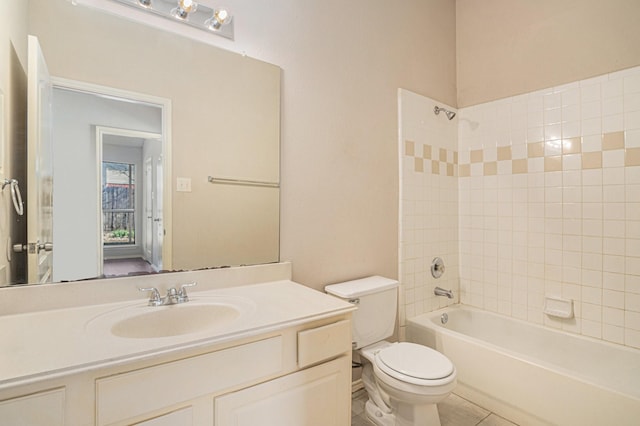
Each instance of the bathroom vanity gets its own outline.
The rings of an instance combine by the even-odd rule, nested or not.
[[[248,278],[241,267],[220,271],[205,271],[135,279],[109,280],[107,286],[116,286],[112,293],[121,295],[132,289],[135,299],[111,301],[107,303],[57,307],[54,300],[52,309],[37,309],[0,316],[0,423],[15,425],[143,425],[147,426],[174,425],[349,425],[351,381],[351,319],[352,305],[285,279],[261,282],[260,274],[250,268]],[[201,291],[192,291],[188,302],[178,305],[155,307],[146,306],[148,299],[137,292],[135,288],[155,284],[163,294],[170,283],[176,285],[196,277]],[[274,265],[266,279],[277,277],[288,266]],[[41,290],[45,299],[51,289],[43,286]],[[17,300],[26,300],[25,294],[17,294]]]

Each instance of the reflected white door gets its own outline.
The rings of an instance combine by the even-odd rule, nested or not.
[[[143,247],[144,257],[149,263],[153,263],[153,251],[154,253],[153,238],[154,215],[153,208],[154,193],[153,186],[153,157],[146,157],[144,160],[144,171],[143,190],[144,194],[143,203],[144,233]]]
[[[146,153],[144,160],[144,177],[143,188],[144,232],[143,249],[145,258],[157,271],[163,268],[162,248],[164,230],[163,219],[163,183],[161,143],[158,139],[148,139]]]
[[[52,278],[53,243],[52,239],[53,223],[52,219],[53,211],[53,199],[52,195],[53,179],[52,132],[52,114],[51,109],[52,87],[49,72],[37,38],[29,35],[28,44],[28,123],[27,146],[27,237],[28,241],[27,258],[28,267],[27,272],[27,282],[31,283],[40,282],[50,282]]]
[[[164,176],[163,175],[163,162],[162,155],[159,155],[155,160],[156,168],[155,166],[154,180],[153,184],[155,193],[153,210],[154,212],[154,223],[153,232],[154,236],[153,241],[153,257],[152,264],[160,271],[163,267],[163,260],[162,256],[163,250],[164,228],[163,195],[164,194],[163,187]]]

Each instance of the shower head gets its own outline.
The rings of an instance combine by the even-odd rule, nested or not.
[[[441,107],[435,106],[434,108],[434,112],[437,116],[441,111],[445,112],[446,116],[447,116],[448,120],[452,120],[456,115],[456,113],[454,112]]]

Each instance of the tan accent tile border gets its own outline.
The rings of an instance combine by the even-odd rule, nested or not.
[[[415,142],[407,140],[405,142],[405,155],[410,156],[414,156],[415,154]]]
[[[538,142],[534,143],[527,143],[528,158],[531,158],[544,157],[544,142]]]
[[[519,174],[528,173],[528,160],[526,159],[516,159],[512,161],[512,173],[515,174]]]
[[[624,132],[621,131],[619,132],[606,133],[602,135],[602,150],[609,150],[624,149],[625,143]]]
[[[485,176],[496,175],[497,173],[497,162],[493,161],[495,162],[490,162],[484,163],[484,174]]]
[[[470,153],[470,159],[471,163],[479,163],[483,162],[483,150],[481,149],[479,150],[471,150]]]
[[[598,169],[602,168],[602,152],[590,152],[582,153],[582,169]]]
[[[483,148],[469,151],[470,157],[466,164],[459,164],[459,153],[442,148],[436,148],[427,144],[421,144],[408,140],[404,142],[405,156],[414,157],[414,170],[419,173],[430,172],[435,175],[469,177],[473,174],[471,164],[478,164],[478,168],[474,168],[473,175],[494,176],[498,171],[498,161],[510,161],[511,174],[527,174],[532,167],[527,159],[539,159],[544,162],[544,172],[555,172],[563,170],[565,155],[567,160],[566,167],[572,169],[598,169],[603,167],[603,152],[613,150],[624,151],[624,166],[640,166],[640,148],[624,148],[625,142],[624,132],[611,132],[602,134],[602,151],[590,152],[582,152],[582,138],[578,137],[546,142],[535,142],[526,144],[527,158],[519,159],[513,159],[513,146],[504,146],[493,148],[497,161],[484,161],[485,156]],[[502,173],[509,171],[509,164],[502,163],[500,169]],[[422,149],[422,156],[418,154]],[[431,164],[424,162],[430,160]]]
[[[640,148],[627,148],[625,151],[625,166],[640,166]]]
[[[548,156],[544,158],[544,172],[562,171],[562,158],[561,154],[556,156]]]
[[[512,147],[510,146],[503,146],[497,148],[497,160],[500,161],[507,160],[511,160],[512,158]]]
[[[413,158],[413,168],[416,173],[429,173],[450,176],[457,176],[457,170],[458,152],[448,150],[444,148],[436,148],[428,144],[420,144],[406,139],[404,143],[405,156]]]

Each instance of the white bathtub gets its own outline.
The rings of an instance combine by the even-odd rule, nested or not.
[[[511,318],[460,305],[410,318],[407,323],[407,340],[432,347],[445,354],[454,364],[458,373],[458,386],[455,393],[521,425],[543,425],[548,424],[573,426],[594,425],[640,425],[640,351],[539,326]],[[448,314],[448,323],[441,324],[442,313]]]

